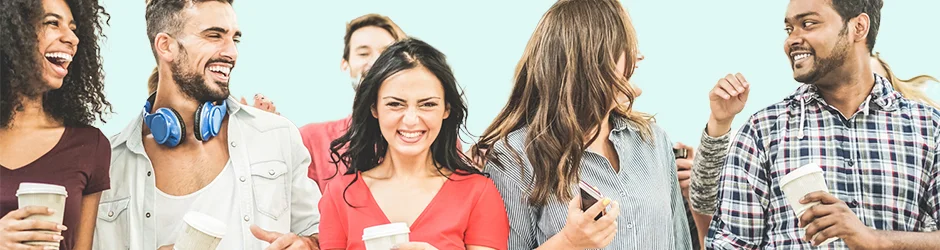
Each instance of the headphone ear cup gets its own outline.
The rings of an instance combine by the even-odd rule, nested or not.
[[[175,116],[177,119],[178,123],[178,128],[180,132],[180,137],[179,141],[182,141],[183,138],[186,138],[186,126],[184,121],[182,117],[177,111],[173,109],[169,109]]]
[[[145,122],[154,138],[157,143],[163,145],[170,147],[174,147],[178,145],[181,140],[185,137],[185,127],[181,117],[175,110],[166,108],[160,108],[153,113],[145,117]]]
[[[205,117],[203,114],[203,110],[205,110],[205,106],[209,104],[208,103],[204,103],[204,104],[197,106],[197,107],[194,113],[194,135],[197,140],[202,141],[204,141],[208,138],[204,138],[203,135],[205,130],[203,128],[204,121],[201,120]]]

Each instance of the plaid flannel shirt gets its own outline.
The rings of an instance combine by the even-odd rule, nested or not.
[[[903,98],[884,77],[875,75],[875,85],[867,99],[851,117],[846,118],[819,95],[815,86],[803,85],[790,97],[753,115],[732,141],[721,177],[718,195],[719,205],[710,227],[707,245],[709,249],[847,249],[843,241],[839,240],[828,245],[812,248],[809,242],[802,240],[805,230],[798,228],[798,219],[786,201],[779,185],[781,178],[791,171],[809,163],[819,164],[823,170],[829,192],[846,203],[865,225],[878,230],[897,231],[924,231],[926,217],[940,218],[940,183],[938,179],[938,139],[940,135],[940,111],[932,107]]]

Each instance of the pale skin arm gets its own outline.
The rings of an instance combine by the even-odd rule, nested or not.
[[[77,228],[75,245],[73,250],[92,250],[95,225],[96,225],[98,205],[101,197],[101,192],[92,194],[83,196],[82,198],[81,207],[80,223]]]

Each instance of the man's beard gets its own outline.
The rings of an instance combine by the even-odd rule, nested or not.
[[[824,58],[819,56],[813,51],[814,58],[813,69],[805,74],[793,78],[798,82],[810,84],[815,84],[823,77],[827,75],[839,67],[845,64],[849,53],[849,47],[847,34],[847,30],[843,29],[840,33],[840,37],[833,48],[832,53],[830,56]]]
[[[204,72],[192,72],[183,69],[182,65],[188,65],[187,54],[186,49],[181,46],[181,55],[171,65],[172,77],[183,94],[190,98],[200,102],[217,101],[226,99],[230,94],[227,82],[217,82],[211,83],[206,81]],[[220,87],[218,91],[211,89],[209,84],[214,84]]]

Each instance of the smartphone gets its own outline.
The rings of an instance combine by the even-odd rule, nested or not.
[[[590,185],[583,180],[579,182],[579,186],[581,199],[581,207],[582,211],[585,211],[599,201],[604,197],[596,187]],[[596,220],[600,219],[606,212],[606,207],[604,212],[603,211],[596,216],[595,219]]]
[[[684,148],[673,148],[676,159],[684,159],[688,157],[688,150]]]

